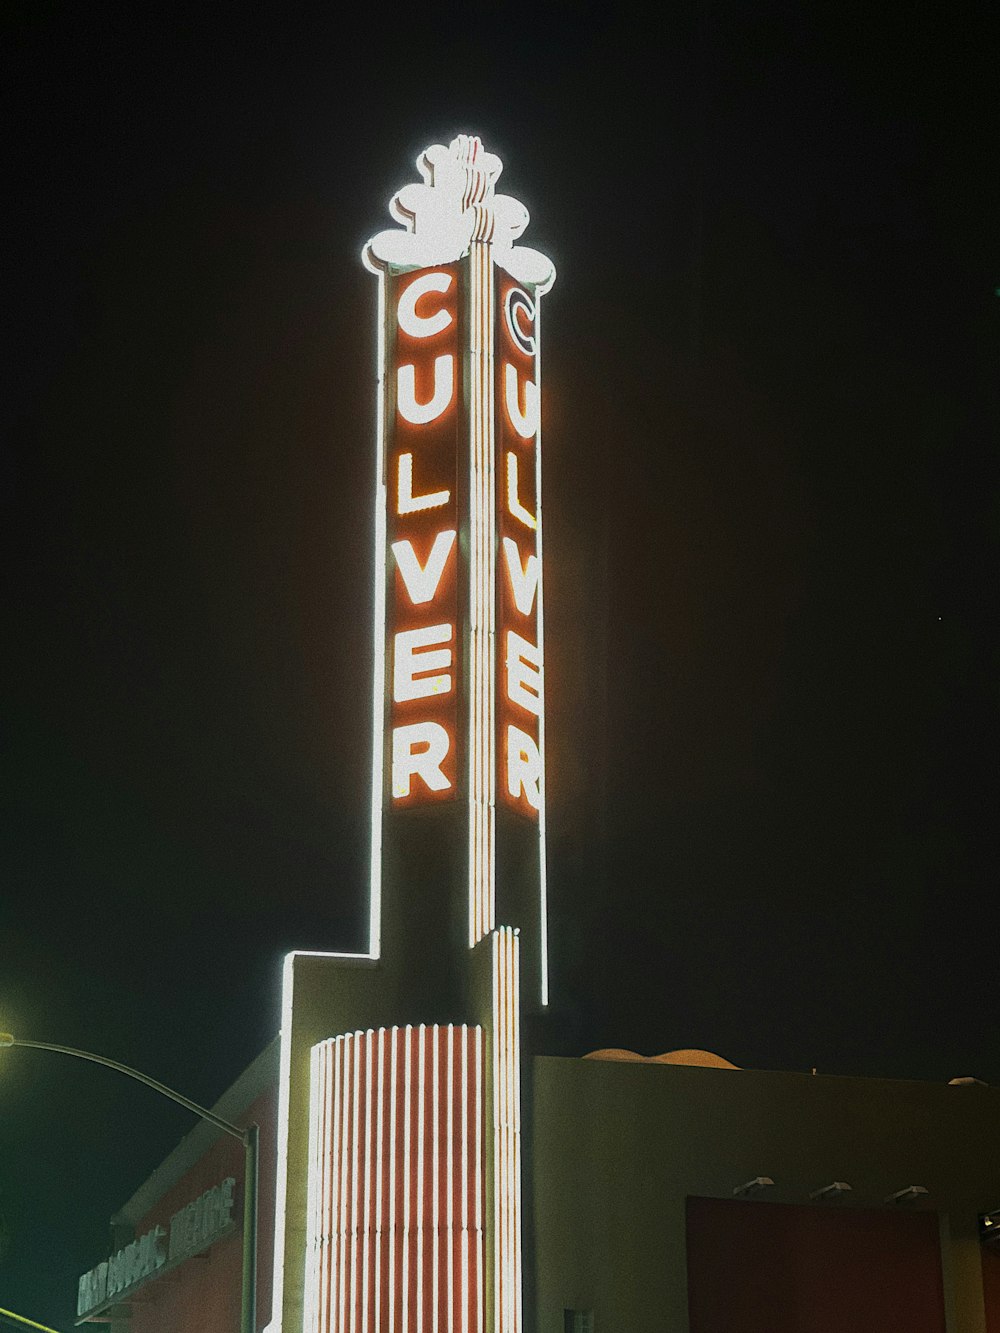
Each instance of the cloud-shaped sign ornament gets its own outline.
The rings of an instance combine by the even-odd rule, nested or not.
[[[365,246],[362,256],[365,267],[376,273],[390,266],[397,270],[408,270],[457,261],[467,254],[473,242],[491,242],[494,262],[518,282],[533,287],[540,295],[550,288],[556,275],[552,260],[535,249],[515,244],[528,226],[529,211],[515,198],[493,192],[503,165],[497,156],[485,151],[479,137],[460,134],[447,147],[435,143],[422,152],[415,163],[424,183],[406,185],[391,199],[390,213],[406,230],[391,229],[378,233]]]

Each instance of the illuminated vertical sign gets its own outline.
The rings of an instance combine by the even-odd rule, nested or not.
[[[459,785],[460,758],[457,701],[460,651],[460,623],[458,614],[459,424],[462,414],[459,270],[457,263],[389,277],[389,428],[385,455],[387,571],[385,638],[386,642],[389,800],[399,806],[456,797]]]
[[[459,135],[448,147],[433,145],[417,159],[423,183],[405,186],[393,199],[390,211],[403,228],[381,232],[366,245],[364,261],[380,280],[379,435],[375,652],[376,663],[372,819],[372,953],[378,953],[383,845],[409,811],[448,802],[465,822],[467,931],[470,948],[496,928],[498,882],[502,894],[507,861],[521,878],[532,859],[539,942],[539,994],[547,1002],[544,842],[544,655],[542,616],[540,298],[554,280],[554,265],[539,252],[516,243],[529,221],[523,204],[494,190],[502,163],[473,136]],[[531,828],[536,852],[529,858],[498,835],[497,804]]]
[[[497,520],[500,573],[497,600],[498,749],[497,785],[504,801],[534,820],[539,820],[544,796],[542,759],[544,699],[542,622],[539,367],[538,305],[532,295],[506,273],[496,273],[496,306],[500,314],[497,343],[495,396],[500,405],[497,424],[497,460],[500,482],[497,488]]]

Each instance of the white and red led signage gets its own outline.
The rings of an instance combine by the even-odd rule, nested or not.
[[[523,205],[494,191],[502,165],[475,137],[460,135],[448,147],[433,145],[417,160],[422,181],[398,192],[390,209],[402,227],[375,235],[364,251],[365,264],[380,277],[379,438],[376,601],[375,764],[373,787],[373,939],[377,942],[383,844],[402,815],[451,802],[467,822],[468,941],[471,947],[496,927],[497,876],[503,882],[504,836],[498,833],[498,804],[534,829],[541,996],[546,997],[544,877],[544,672],[540,439],[540,299],[555,277],[547,257],[517,242],[529,220]],[[523,878],[524,854],[511,855]]]
[[[540,453],[538,321],[536,299],[502,270],[496,274],[496,307],[501,316],[498,322],[495,397],[500,406],[496,426],[496,453],[500,484],[497,488],[497,532],[500,573],[497,590],[497,677],[501,684],[498,702],[498,789],[505,802],[538,820],[543,800],[542,669]]]
[[[386,533],[388,556],[385,637],[388,672],[388,788],[392,804],[403,806],[456,797],[460,787],[460,759],[457,699],[460,661],[458,580],[459,474],[462,363],[460,334],[459,265],[452,264],[387,278],[391,339],[388,394],[390,421],[385,458],[387,498]]]

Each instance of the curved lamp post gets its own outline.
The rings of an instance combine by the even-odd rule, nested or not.
[[[47,1326],[8,1310],[0,1308],[0,1322],[8,1321],[15,1324],[20,1327],[25,1327],[42,1331],[42,1333],[57,1333],[57,1331]]]
[[[241,1333],[256,1333],[257,1187],[258,1163],[258,1126],[254,1123],[242,1129],[139,1071],[100,1055],[60,1045],[15,1038],[11,1033],[0,1033],[0,1048],[19,1047],[51,1051],[89,1061],[117,1071],[153,1089],[229,1135],[238,1139],[244,1146],[245,1157],[241,1316]]]

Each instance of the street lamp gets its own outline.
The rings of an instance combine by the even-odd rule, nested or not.
[[[59,1045],[15,1038],[11,1033],[0,1033],[0,1048],[21,1047],[51,1051],[89,1061],[117,1071],[150,1087],[243,1143],[245,1155],[241,1315],[241,1333],[256,1333],[257,1190],[259,1126],[252,1124],[242,1129],[148,1076],[132,1068],[97,1054]]]

